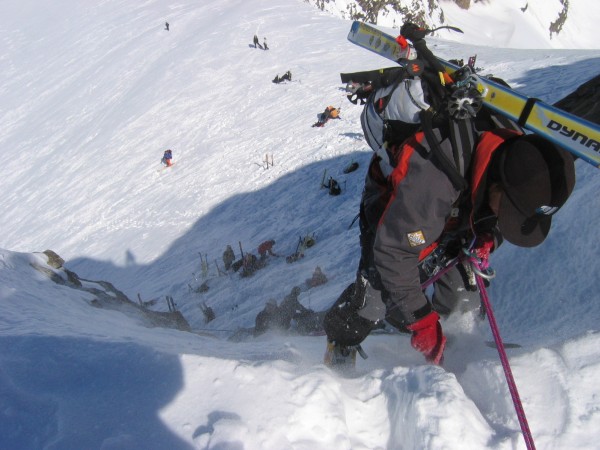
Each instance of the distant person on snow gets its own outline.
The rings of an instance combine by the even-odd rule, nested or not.
[[[161,163],[165,165],[167,167],[169,167],[173,165],[172,159],[173,159],[172,151],[173,150],[169,149],[165,151],[161,160]]]
[[[287,296],[285,296],[279,308],[280,308],[282,319],[282,323],[285,329],[289,329],[291,325],[291,321],[300,318],[309,313],[309,310],[301,304],[298,298],[301,292],[301,288],[299,286],[295,286]]]
[[[250,253],[246,253],[242,258],[242,268],[241,277],[248,277],[254,274],[255,271],[262,267],[258,263],[258,258],[254,255]]]
[[[281,319],[281,326],[286,330],[292,330],[302,334],[310,333],[321,328],[321,320],[317,313],[311,309],[304,307],[300,302],[298,298],[301,292],[300,286],[295,286],[287,296],[285,296],[279,307],[279,311]]]
[[[263,49],[263,48],[259,42],[259,39],[257,35],[254,35],[253,39],[254,47],[257,48]]]
[[[216,318],[214,311],[211,307],[206,305],[206,303],[202,303],[200,306],[202,310],[204,316],[205,322],[205,324],[207,324]]]
[[[281,313],[276,301],[273,299],[269,299],[265,305],[264,309],[257,314],[255,321],[254,336],[256,337],[268,331],[283,331],[286,329],[282,323],[282,318]]]
[[[258,255],[259,253],[261,259],[265,259],[268,256],[279,256],[272,251],[275,241],[273,240],[268,240],[266,241],[261,243],[258,247]]]
[[[310,288],[318,286],[327,283],[328,280],[326,276],[322,271],[322,269],[318,266],[317,266],[314,271],[312,277],[306,280],[306,285]]]
[[[264,37],[263,44],[263,48],[264,50],[268,50],[269,49],[267,45],[267,39],[268,38]]]
[[[272,82],[277,84],[281,83],[285,81],[290,81],[292,80],[292,76],[291,71],[286,71],[283,76],[276,75],[276,76],[272,81]]]
[[[224,267],[226,271],[230,269],[232,265],[235,260],[235,255],[231,245],[227,245],[227,246],[222,256]]]
[[[339,113],[340,109],[333,106],[328,106],[318,117],[318,121],[312,127],[323,127],[329,119],[340,119]]]
[[[168,31],[169,31],[169,23],[167,22],[165,22],[165,30]]]
[[[347,287],[327,313],[324,322],[327,340],[324,362],[331,367],[352,367],[361,343],[383,320],[399,330],[410,334],[412,347],[422,353],[428,363],[442,364],[446,340],[440,320],[455,311],[480,310],[480,295],[471,267],[487,270],[489,254],[500,246],[503,238],[519,247],[533,247],[542,243],[550,231],[552,216],[565,204],[575,186],[574,158],[563,149],[536,135],[528,135],[513,121],[486,108],[477,109],[468,117],[454,117],[441,101],[455,81],[439,64],[425,43],[426,30],[406,22],[402,27],[398,42],[412,41],[420,60],[425,61],[425,76],[405,79],[413,93],[404,100],[383,105],[378,116],[369,113],[380,106],[379,98],[384,95],[392,96],[385,86],[371,94],[364,108],[363,133],[374,151],[366,176],[359,211],[361,255],[355,281]],[[393,110],[407,112],[412,107],[417,89],[423,83],[422,98],[428,103],[410,121],[391,118]],[[435,282],[431,300],[423,290],[422,284],[447,267],[446,262],[463,254],[463,250],[469,251],[469,259],[451,267]],[[384,137],[381,141],[374,140],[374,133]],[[449,76],[442,84],[439,75]]]

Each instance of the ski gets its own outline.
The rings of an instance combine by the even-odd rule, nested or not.
[[[547,139],[594,166],[600,169],[600,126],[543,102],[538,99],[525,96],[509,88],[477,74],[473,73],[472,76],[477,85],[477,90],[482,94],[483,102],[488,108],[517,122],[521,127]],[[354,44],[378,54],[397,63],[400,58],[406,58],[407,50],[402,49],[394,37],[383,32],[368,24],[358,21],[353,21],[347,39]],[[452,75],[459,67],[438,57],[438,59],[447,72]]]

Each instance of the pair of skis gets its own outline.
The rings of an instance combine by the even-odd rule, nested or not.
[[[493,110],[515,121],[522,127],[560,146],[577,157],[600,169],[600,126],[536,99],[525,96],[509,88],[484,77],[473,73],[471,76],[482,98],[483,104]],[[406,49],[402,49],[395,38],[370,25],[357,21],[353,21],[347,40],[357,45],[395,62],[402,58],[406,58]],[[438,58],[441,64],[451,76],[459,67],[447,61]]]

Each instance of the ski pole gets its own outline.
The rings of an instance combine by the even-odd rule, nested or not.
[[[481,300],[485,308],[490,326],[505,375],[522,433],[528,450],[535,450],[535,446],[525,413],[517,388],[507,356],[504,347],[487,292],[484,281],[485,276],[481,264],[476,258],[470,257],[469,260],[476,275],[476,281],[479,289]]]

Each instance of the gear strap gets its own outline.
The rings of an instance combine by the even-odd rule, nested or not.
[[[456,168],[463,178],[467,174],[472,156],[475,150],[476,144],[476,135],[473,123],[471,119],[467,118],[462,120],[450,120],[450,139]]]
[[[449,178],[456,190],[463,192],[469,186],[463,175],[457,168],[457,167],[443,152],[439,144],[438,138],[436,136],[433,129],[433,115],[431,110],[423,110],[420,115],[422,128],[431,151],[427,152],[429,157],[433,158],[439,163],[439,167]],[[458,150],[459,147],[453,143],[453,152],[456,158],[460,152]]]

